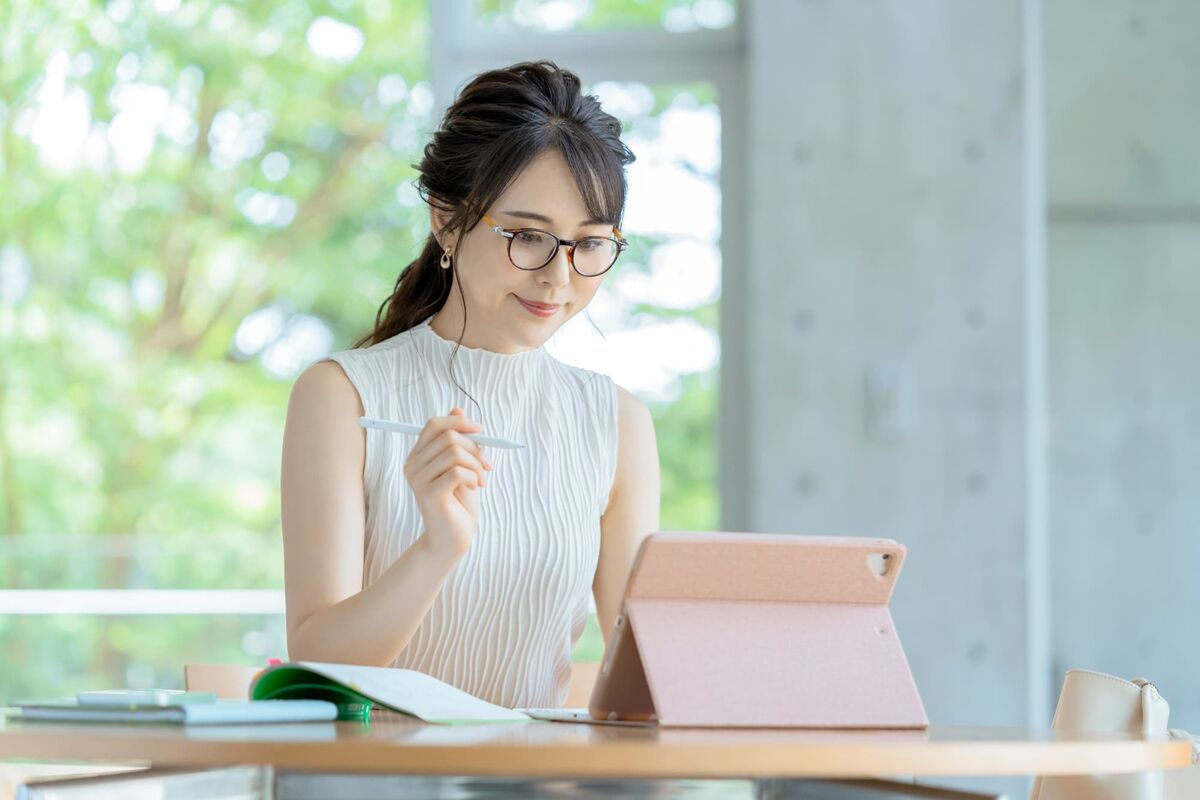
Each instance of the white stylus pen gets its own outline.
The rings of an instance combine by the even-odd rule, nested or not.
[[[423,430],[423,426],[377,419],[364,416],[359,418],[359,423],[362,427],[403,433],[418,434]],[[526,446],[505,439],[477,434],[463,434],[469,439],[481,445],[490,446],[506,449],[521,449]]]

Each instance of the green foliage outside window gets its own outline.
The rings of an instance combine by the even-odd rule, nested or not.
[[[412,188],[413,168],[432,125],[427,4],[416,0],[260,3],[9,0],[0,6],[0,589],[277,589],[283,586],[277,482],[283,421],[291,382],[307,362],[349,344],[370,325],[379,304],[428,232],[428,213]],[[258,661],[283,654],[282,619],[251,616],[64,616],[0,616],[0,684],[0,700],[130,683],[177,686],[187,661]],[[716,525],[714,438],[715,374],[686,375],[679,400],[654,405],[663,470],[663,528],[708,528]],[[575,656],[594,658],[599,641],[594,619]],[[715,306],[697,313],[715,322]]]

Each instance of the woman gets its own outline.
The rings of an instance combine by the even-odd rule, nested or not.
[[[368,337],[304,371],[291,392],[283,444],[282,506],[289,657],[293,659],[403,667],[425,672],[486,700],[510,707],[561,707],[568,691],[571,648],[582,632],[593,591],[602,634],[608,642],[640,539],[659,526],[659,467],[653,424],[645,405],[606,376],[557,362],[542,346],[562,324],[585,308],[626,243],[619,233],[626,193],[624,168],[635,157],[620,140],[620,123],[581,91],[578,77],[544,61],[483,73],[465,86],[424,151],[418,186],[430,209],[431,233],[420,256],[403,271]],[[359,427],[362,415],[423,424],[419,437]],[[475,431],[516,441],[523,450],[483,449],[464,435]]]

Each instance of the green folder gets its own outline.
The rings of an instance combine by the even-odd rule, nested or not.
[[[371,708],[376,705],[432,723],[449,724],[475,724],[491,722],[536,721],[525,712],[490,703],[424,673],[406,669],[312,662],[287,662],[269,667],[259,674],[250,686],[251,699],[315,699],[331,701],[338,705],[340,720],[369,720]]]
[[[369,721],[372,702],[369,698],[333,679],[312,671],[289,664],[280,664],[266,671],[255,680],[251,688],[251,700],[276,700],[317,699],[332,702],[338,706],[338,720]]]

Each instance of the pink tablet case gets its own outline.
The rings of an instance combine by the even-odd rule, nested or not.
[[[595,718],[656,718],[661,726],[718,727],[925,728],[929,723],[887,606],[907,550],[892,540],[723,532],[655,532],[643,541],[626,589],[624,609],[606,653],[589,707]]]

